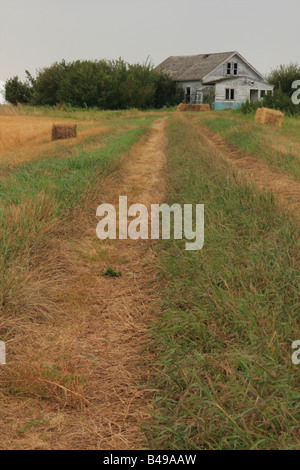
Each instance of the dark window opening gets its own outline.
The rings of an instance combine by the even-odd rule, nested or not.
[[[227,75],[230,75],[231,73],[231,66],[232,64],[231,63],[227,63]]]
[[[190,103],[191,97],[191,89],[192,88],[188,87],[186,89],[186,94],[185,99],[186,103]]]
[[[235,90],[233,89],[227,89],[225,90],[226,92],[226,100],[234,100],[235,98]]]
[[[261,98],[264,98],[266,94],[266,91],[265,90],[261,90],[260,94]]]
[[[237,75],[238,73],[238,64],[236,63],[234,63],[234,75]]]

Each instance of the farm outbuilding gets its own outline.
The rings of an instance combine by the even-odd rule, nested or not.
[[[266,93],[272,93],[274,87],[268,83],[266,79],[248,62],[237,51],[233,52],[191,55],[193,56],[174,56],[170,57],[156,67],[156,70],[169,74],[183,90],[185,103],[196,104],[203,104],[209,101],[214,104],[215,109],[237,108],[242,103],[248,100],[256,101],[264,97]]]

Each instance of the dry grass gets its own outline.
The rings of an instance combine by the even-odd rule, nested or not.
[[[277,127],[281,127],[283,121],[284,115],[282,112],[271,109],[265,108],[259,108],[256,113],[255,120],[255,122],[263,124],[267,124],[272,125]]]
[[[147,203],[150,193],[159,202],[163,194],[161,174],[164,161],[164,125],[160,124],[132,148],[119,173],[115,173],[107,179],[104,188],[98,187],[86,197],[82,210],[77,209],[64,225],[53,222],[51,240],[43,250],[37,250],[36,255],[25,253],[18,267],[14,266],[8,278],[21,280],[17,294],[14,282],[7,292],[5,303],[6,313],[0,326],[8,347],[8,365],[0,370],[0,396],[1,400],[0,425],[1,449],[136,449],[144,445],[145,438],[140,426],[148,417],[149,391],[141,388],[140,382],[148,380],[150,361],[146,364],[140,353],[149,340],[145,322],[151,321],[150,309],[154,304],[151,281],[155,279],[154,256],[151,243],[98,241],[95,236],[95,207],[103,200],[117,203],[118,196],[123,193]],[[109,266],[122,271],[122,277],[109,279],[101,275]],[[152,172],[154,160],[156,171]]]
[[[39,119],[23,116],[0,116],[0,151],[2,154],[6,151],[20,147],[21,147],[27,144],[33,145],[37,143],[50,141],[51,137],[51,127],[52,121],[47,119]]]
[[[210,111],[210,105],[208,104],[202,104],[196,105],[190,104],[186,104],[180,103],[177,109],[177,110],[181,112],[189,111],[200,112],[205,112]]]
[[[0,116],[0,163],[17,164],[21,162],[37,158],[44,154],[50,155],[56,152],[57,148],[56,142],[51,142],[52,126],[56,119],[22,116]],[[77,124],[81,126],[79,134],[77,138],[59,145],[63,145],[67,150],[81,142],[83,142],[91,136],[99,134],[104,134],[110,129],[101,125],[101,123],[89,122],[79,123]],[[72,124],[68,120],[67,123]]]
[[[0,116],[17,116],[23,114],[21,109],[22,108],[10,105],[9,105],[5,104],[7,105],[0,105]]]

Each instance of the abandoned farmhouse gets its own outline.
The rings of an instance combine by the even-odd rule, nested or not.
[[[214,104],[215,109],[237,108],[242,103],[248,100],[256,101],[264,97],[265,94],[273,91],[273,88],[261,74],[237,52],[203,54],[188,56],[174,56],[170,57],[156,67],[156,70],[169,74],[177,84],[183,88],[184,94],[185,103],[198,104],[206,103],[209,98]]]

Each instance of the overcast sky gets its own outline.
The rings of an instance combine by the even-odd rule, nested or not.
[[[300,0],[188,0],[12,0],[0,0],[0,81],[16,75],[24,78],[25,68],[34,74],[37,68],[49,65],[64,58],[68,61],[79,59],[122,58],[129,62],[144,62],[149,55],[155,66],[171,55],[186,55],[237,50],[255,67],[264,75],[281,63],[300,62]]]

